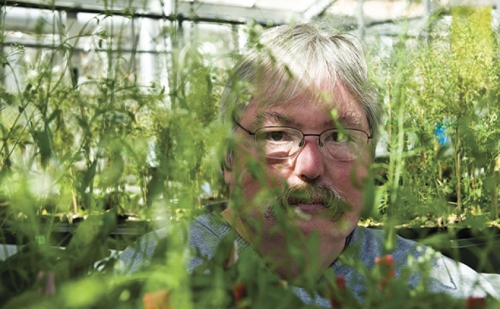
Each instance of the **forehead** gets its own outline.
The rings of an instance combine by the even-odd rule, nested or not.
[[[321,128],[334,126],[333,117],[344,126],[351,128],[368,129],[368,123],[364,110],[359,102],[342,86],[338,84],[331,90],[309,89],[306,91],[299,91],[292,97],[286,100],[269,102],[266,97],[256,98],[252,99],[249,105],[243,114],[241,120],[247,120],[251,125],[256,126],[269,123],[298,127],[309,126],[313,125]]]

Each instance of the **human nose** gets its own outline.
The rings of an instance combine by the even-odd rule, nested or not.
[[[297,155],[295,162],[295,166],[294,170],[297,177],[306,182],[312,183],[319,179],[322,175],[324,171],[324,166],[323,161],[322,152],[319,145],[318,138],[313,136],[304,137],[304,144]]]

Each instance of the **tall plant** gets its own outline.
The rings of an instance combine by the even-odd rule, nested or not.
[[[123,23],[116,24],[112,7],[107,7],[105,13],[90,21],[75,35],[74,25],[64,25],[55,10],[47,24],[41,21],[33,33],[40,43],[52,38],[50,48],[37,50],[35,60],[30,60],[22,46],[14,46],[11,52],[3,53],[4,78],[17,81],[17,90],[1,88],[0,135],[1,163],[0,181],[2,241],[15,237],[20,252],[0,264],[0,304],[13,300],[36,302],[32,295],[21,293],[35,289],[40,280],[55,280],[58,286],[64,282],[88,282],[87,275],[102,276],[111,271],[113,258],[110,249],[127,245],[108,237],[117,227],[117,214],[131,215],[167,226],[169,230],[169,246],[173,249],[164,263],[179,270],[176,280],[187,278],[183,271],[183,248],[186,239],[179,237],[185,226],[173,223],[200,208],[202,195],[211,195],[201,188],[217,185],[218,171],[214,167],[213,143],[221,139],[214,123],[218,103],[216,92],[223,69],[215,67],[209,54],[204,53],[195,38],[188,44],[178,44],[181,27],[177,22],[170,23],[165,16],[158,36],[150,39],[172,43],[173,48],[160,53],[158,65],[166,70],[169,78],[167,88],[158,82],[143,86],[136,75],[137,42],[133,42],[131,52],[121,49],[126,42],[124,29],[138,24],[133,7],[120,13]],[[57,247],[69,240],[53,238],[53,232],[65,221],[76,221],[85,218],[63,251]],[[72,63],[79,53],[75,48],[82,39],[90,45],[90,51],[85,55],[89,61],[79,79]],[[48,24],[52,30],[49,36],[42,34]],[[103,261],[99,271],[95,267],[96,261]],[[2,44],[8,34],[3,30]],[[4,7],[4,15],[9,8]]]
[[[499,132],[496,120],[498,109],[498,80],[496,73],[498,63],[494,57],[496,46],[491,28],[491,11],[486,9],[475,9],[459,7],[452,10],[453,21],[448,30],[449,36],[443,37],[435,33],[430,42],[402,38],[395,48],[387,66],[379,67],[381,73],[376,81],[387,104],[388,114],[386,129],[390,156],[388,161],[387,186],[388,197],[386,206],[388,214],[398,214],[406,220],[418,217],[421,224],[428,220],[444,223],[489,213],[496,218],[498,213],[497,207],[496,160],[499,154],[498,136]]]

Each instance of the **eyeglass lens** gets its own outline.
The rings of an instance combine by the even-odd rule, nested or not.
[[[258,129],[255,133],[255,139],[259,152],[269,158],[274,158],[279,159],[291,157],[298,153],[302,146],[302,142],[304,138],[304,133],[297,129],[285,127],[265,127]],[[319,138],[319,144],[324,154],[336,160],[355,160],[362,152],[366,146],[368,141],[368,137],[365,132],[354,130],[339,130],[333,129],[322,132]],[[316,135],[314,134],[305,134],[308,135]]]

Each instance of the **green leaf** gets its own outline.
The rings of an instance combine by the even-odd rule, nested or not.
[[[41,131],[35,132],[34,137],[39,150],[39,152],[41,159],[42,166],[46,167],[47,164],[52,154],[52,152],[49,134],[49,133],[46,127],[45,129]]]
[[[57,110],[54,110],[48,118],[46,122],[46,125],[50,124],[52,121],[61,115],[62,111],[59,109],[55,109]]]

